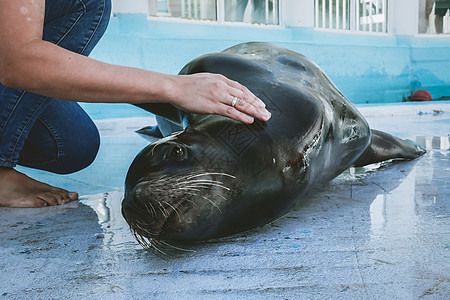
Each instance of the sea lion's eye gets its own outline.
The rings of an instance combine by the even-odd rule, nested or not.
[[[169,151],[167,152],[166,157],[166,158],[171,159],[179,159],[183,157],[184,157],[185,151],[183,147],[178,145],[173,145]]]
[[[176,157],[180,157],[183,156],[184,152],[182,148],[178,146],[174,146],[171,151],[172,156]]]

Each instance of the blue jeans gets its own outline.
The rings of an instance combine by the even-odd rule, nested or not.
[[[67,174],[83,169],[92,163],[98,152],[100,141],[98,130],[92,120],[76,102],[64,101],[50,98],[15,89],[8,88],[0,84],[0,167],[14,167],[18,164],[61,174]],[[88,55],[100,39],[105,31],[109,21],[111,6],[110,0],[46,0],[45,18],[43,34],[43,39],[69,50],[84,55]]]

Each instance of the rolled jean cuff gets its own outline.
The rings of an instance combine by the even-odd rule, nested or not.
[[[0,158],[0,167],[11,168],[13,168],[17,166],[17,162],[13,162],[5,160]]]

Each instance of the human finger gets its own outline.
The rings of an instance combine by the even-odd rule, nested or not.
[[[245,96],[244,94],[235,92],[234,95],[241,95],[239,96],[232,96],[231,103],[224,103],[229,105],[235,109],[245,114],[255,117],[264,121],[269,121],[271,114],[265,107],[259,106],[257,101],[256,104],[254,99],[244,98]]]
[[[238,110],[230,105],[222,104],[218,113],[238,121],[248,124],[252,124],[254,121],[254,117],[253,117]]]
[[[261,108],[265,108],[267,106],[266,105],[262,100],[257,97],[246,87],[237,82],[238,81],[229,80],[228,83],[231,87],[235,89],[240,91],[239,95],[235,95],[239,98],[242,99],[248,103],[257,107]]]

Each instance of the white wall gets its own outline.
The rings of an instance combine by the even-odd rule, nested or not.
[[[315,1],[313,0],[283,0],[282,7],[282,18],[284,25],[288,26],[297,27],[314,27],[315,21],[315,11],[314,13]]]
[[[419,25],[419,0],[389,0],[390,6],[389,5],[390,11],[390,32],[394,34],[403,35],[414,35],[418,33]]]
[[[113,13],[142,13],[147,14],[148,12],[148,0],[112,0],[112,7]]]

